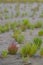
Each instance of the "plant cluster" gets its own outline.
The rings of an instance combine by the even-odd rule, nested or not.
[[[9,19],[9,16],[7,14],[3,17],[6,19]]]
[[[42,22],[41,21],[37,21],[35,24],[29,23],[31,22],[27,19],[23,19],[22,24],[20,27],[22,31],[25,31],[27,29],[31,29],[38,28],[42,27]]]
[[[20,44],[24,41],[24,35],[20,33],[22,32],[20,30],[16,30],[13,34],[13,38]]]
[[[43,30],[40,30],[38,33],[39,36],[43,36]]]
[[[27,57],[29,54],[30,57],[34,55],[37,51],[38,50],[36,44],[29,44],[29,43],[25,45],[20,49],[20,53],[22,57]]]
[[[0,25],[0,33],[3,33],[9,31],[9,24],[5,24],[4,26]]]
[[[13,22],[13,24],[12,22],[10,26],[12,30],[15,30],[17,26],[17,22]]]
[[[16,38],[20,35],[18,34],[21,34],[21,30],[17,30],[17,28],[13,33],[12,37],[16,39],[18,39]]]
[[[20,34],[17,38],[17,41],[20,45],[24,40],[24,35]]]
[[[42,42],[41,38],[36,37],[36,38],[33,39],[33,43],[29,43],[23,44],[25,45],[21,47],[19,52],[22,57],[22,58],[30,56],[28,57],[30,57],[34,56],[39,49],[39,47],[40,49],[40,55],[42,58],[43,54],[43,48],[41,48],[40,47],[41,47]],[[5,57],[6,57],[8,53],[13,55],[17,53],[18,49],[18,47],[15,42],[13,42],[9,45],[8,50],[9,51],[4,50],[3,52],[2,50],[2,56]],[[17,42],[20,43],[22,42],[24,38],[22,37],[20,38],[19,39],[18,37]],[[20,33],[19,31],[18,33]]]
[[[30,21],[29,23],[28,19],[24,19],[22,22],[22,25],[20,27],[22,31],[27,30],[25,29],[30,28]]]
[[[36,44],[39,49],[40,47],[42,43],[42,42],[41,38],[37,37],[36,36],[33,40],[34,44]]]
[[[41,21],[37,21],[35,24],[35,28],[39,28],[42,27],[42,22]]]
[[[33,39],[33,43],[26,43],[22,48],[21,46],[20,53],[23,58],[24,57],[30,56],[30,57],[34,56],[41,46],[42,42],[41,38],[37,38],[37,37]],[[43,47],[40,51],[40,55],[42,55],[43,57]]]
[[[7,13],[8,13],[8,9],[6,8],[4,8],[4,12]]]
[[[14,43],[16,42],[12,42],[8,47],[8,50],[3,50],[1,54],[2,58],[6,58],[8,54],[15,55],[17,53],[18,49],[18,46]]]
[[[10,30],[11,29],[14,31],[17,29],[19,30],[20,28],[21,31],[25,31],[27,29],[32,29],[33,31],[34,28],[38,28],[42,27],[42,23],[40,22],[35,23],[35,25],[31,23],[30,22],[28,19],[23,19],[21,23],[20,21],[16,22],[16,21],[11,23],[11,22],[4,25],[5,26],[1,25],[0,26],[0,33],[2,33]],[[43,35],[43,31],[41,30],[42,31],[38,32],[39,35]],[[10,24],[10,25],[9,26],[9,24]],[[10,29],[9,28],[10,26]]]

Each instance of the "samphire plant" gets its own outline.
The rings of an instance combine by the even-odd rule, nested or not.
[[[7,57],[8,53],[8,51],[7,50],[3,50],[1,54],[3,58]]]
[[[18,49],[17,45],[13,42],[13,43],[9,45],[8,49],[8,53],[13,55],[17,53]]]
[[[12,36],[16,41],[18,39],[16,38],[20,35],[18,34],[21,34],[21,30],[18,30],[16,29]]]
[[[29,28],[33,30],[35,28],[34,24],[30,24],[30,27]]]
[[[21,46],[20,53],[22,57],[27,57],[27,52],[25,44],[22,48]]]
[[[28,19],[23,19],[23,25],[26,25],[27,26],[29,22]]]
[[[17,27],[19,28],[22,24],[23,23],[19,20],[17,23]]]
[[[28,19],[23,19],[21,27],[21,30],[24,31],[28,28],[30,28],[30,23]]]
[[[39,28],[42,27],[42,23],[43,22],[39,21],[35,23],[35,28]]]
[[[8,9],[6,8],[4,8],[4,12],[7,13],[8,13]]]
[[[1,33],[4,33],[5,31],[4,27],[3,25],[0,29],[1,29]]]
[[[3,17],[6,19],[9,19],[9,16],[7,14]]]
[[[16,37],[18,38],[16,40],[19,44],[23,43],[24,39],[24,35],[20,34]]]
[[[42,42],[41,38],[37,37],[36,36],[33,40],[34,44],[36,44],[39,49],[40,47],[42,43]]]
[[[40,51],[40,55],[42,58],[43,54],[43,48],[41,48]]]
[[[9,29],[9,24],[7,22],[4,27],[5,32],[6,31],[9,31],[10,27]]]
[[[37,51],[38,49],[36,44],[27,44],[23,46],[20,51],[21,56],[24,57],[30,56],[30,57],[34,55]]]
[[[3,33],[9,31],[10,27],[8,23],[4,24],[6,25],[0,25],[0,33]]]
[[[29,55],[30,57],[33,56],[34,56],[38,49],[36,44],[32,44]]]
[[[23,32],[24,31],[26,30],[26,26],[25,25],[21,25],[20,28]]]
[[[43,36],[43,30],[40,30],[38,33],[39,36]]]
[[[17,22],[12,22],[14,23],[10,23],[12,24],[10,25],[12,30],[16,30],[15,29],[17,26]]]

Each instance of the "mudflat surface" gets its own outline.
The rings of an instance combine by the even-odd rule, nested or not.
[[[19,20],[22,21],[22,19],[29,19],[32,24],[33,22],[33,24],[39,20],[43,21],[43,17],[40,17],[40,15],[43,10],[43,3],[31,3],[33,4],[29,3],[25,4],[21,3],[22,4],[15,3],[11,4],[7,3],[9,4],[2,4],[4,3],[0,4],[0,13],[1,11],[0,16],[0,23],[1,25],[5,24],[5,23],[10,21],[11,22],[16,21],[14,20],[19,21]],[[3,50],[7,50],[8,46],[14,39],[12,37],[12,33],[14,32],[11,31],[7,32],[6,32],[2,34],[0,34],[0,55]],[[19,54],[15,55],[11,56],[13,55],[8,55],[8,57],[3,59],[0,58],[0,65],[24,65],[24,63],[22,61],[21,56],[20,58]],[[24,34],[25,38],[24,42],[26,43],[27,42],[32,41],[33,38],[37,36],[38,36],[38,31],[41,29],[40,28],[32,30],[32,34],[31,36],[30,33],[31,30],[26,30],[25,32],[21,32]],[[29,58],[29,62],[30,60],[32,64],[30,65],[43,65],[43,58],[35,57],[37,58]],[[17,10],[19,10],[20,14],[18,17],[15,17]],[[4,10],[6,7],[8,11],[8,13],[3,12],[5,11]],[[25,12],[27,14],[27,16],[26,14],[23,18],[22,15],[22,14]],[[7,20],[6,18],[5,20],[6,13],[8,16]],[[15,7],[18,8],[18,7],[20,8],[16,10]],[[42,39],[43,41],[43,37],[41,37]],[[36,9],[36,11],[32,11],[35,10]],[[43,44],[42,43],[42,45],[43,45]],[[20,46],[21,46],[21,45],[20,44]]]

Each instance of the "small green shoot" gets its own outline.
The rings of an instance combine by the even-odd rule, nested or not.
[[[5,50],[3,51],[2,52],[2,57],[5,57],[3,58],[7,57],[8,53],[9,52]]]
[[[38,33],[39,36],[43,36],[43,30],[40,30]]]

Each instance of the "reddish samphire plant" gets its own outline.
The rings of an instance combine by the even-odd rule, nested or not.
[[[16,45],[13,41],[13,43],[9,45],[8,50],[9,54],[16,54],[18,49],[17,44]]]

